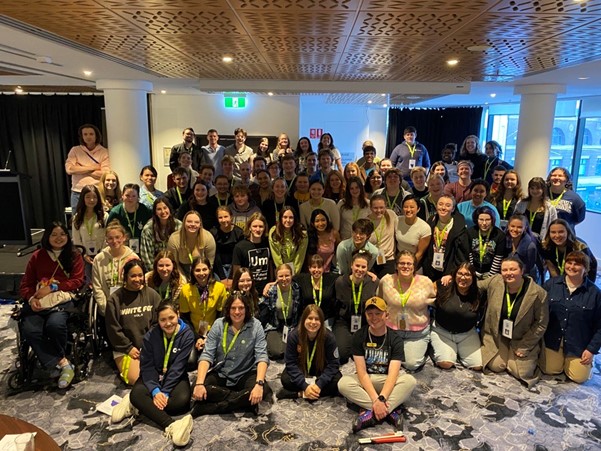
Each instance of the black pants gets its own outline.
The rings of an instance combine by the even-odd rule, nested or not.
[[[327,396],[336,396],[339,394],[337,386],[338,382],[342,376],[339,371],[333,378],[330,383],[323,387],[320,394],[320,397]],[[281,376],[281,381],[284,389],[294,392],[298,392],[302,390],[302,387],[297,386],[291,379],[290,376],[286,370],[284,370]]]
[[[191,389],[188,379],[182,379],[174,388],[169,395],[168,403],[164,410],[160,410],[154,405],[152,396],[140,377],[134,385],[130,394],[130,398],[132,405],[138,409],[143,414],[162,428],[163,430],[174,422],[172,415],[181,415],[187,413],[190,409]]]
[[[333,329],[333,333],[334,333],[339,352],[339,357],[340,365],[347,363],[352,357],[352,352],[351,348],[353,335],[350,331],[350,327],[348,323],[344,320],[338,319],[334,324]]]

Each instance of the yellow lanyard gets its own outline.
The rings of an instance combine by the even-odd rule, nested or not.
[[[163,300],[168,300],[170,295],[171,287],[169,282],[168,282],[166,290],[163,296]],[[159,289],[160,291],[160,286]]]
[[[117,286],[117,284],[119,280],[119,270],[121,263],[122,258],[118,260],[118,264],[115,272],[114,261],[116,259],[112,259],[114,260],[111,260],[111,265],[112,283],[113,281],[112,286]]]
[[[355,315],[357,315],[359,310],[359,305],[360,305],[363,286],[363,280],[360,284],[359,287],[358,296],[355,289],[355,284],[353,280],[351,278],[352,290],[352,291],[354,306]]]
[[[352,207],[352,213],[353,223],[356,222],[361,211],[360,207],[357,205],[356,205]]]
[[[218,205],[221,206],[226,206],[228,205],[229,197],[229,193],[228,195],[227,193],[226,198],[223,204],[222,203],[221,199],[217,196]]]
[[[411,284],[406,292],[403,292],[400,281],[397,275],[397,281],[399,296],[401,301],[401,305],[404,309],[408,301],[411,290],[412,287],[415,280],[415,278],[412,278]]]
[[[512,201],[511,199],[507,201],[504,198],[502,201],[503,219],[506,219],[507,217],[507,213]]]
[[[97,218],[95,217],[97,216],[94,216],[89,219],[85,221],[84,222],[87,232],[90,238],[93,236],[94,224]]]
[[[560,262],[559,255],[559,251],[557,247],[556,248],[556,257],[557,265],[560,275],[562,275],[564,274],[565,264],[565,252],[563,253],[563,257],[561,263]]]
[[[319,308],[320,306],[322,301],[323,287],[323,277],[324,276],[320,277],[319,292],[319,298],[318,300],[317,294],[312,281],[312,287],[314,302]]]
[[[135,227],[136,223],[137,211],[138,207],[136,207],[136,209],[134,213],[133,222],[133,226],[132,224],[129,217],[129,213],[126,211],[124,206],[122,206],[126,219],[127,219],[128,227],[131,233],[131,238],[135,238]]]
[[[180,192],[178,187],[176,187],[176,191],[178,198],[180,206],[183,203],[182,196]]]
[[[374,225],[374,233],[376,237],[376,241],[377,241],[376,245],[379,246],[380,240],[382,236],[384,224],[385,224],[385,218],[381,218],[379,223],[377,227],[376,228],[375,222],[373,219],[372,222]],[[379,234],[378,232],[379,229]]]
[[[416,144],[413,145],[413,148],[411,147],[409,143],[406,142],[406,144],[409,150],[411,159],[414,159],[414,154],[416,150]]]
[[[164,334],[163,337],[164,344],[165,350],[165,354],[163,364],[163,373],[164,375],[167,371],[167,366],[169,358],[170,355],[172,350],[175,338],[178,331],[177,327],[176,330],[173,335],[169,341],[168,345],[167,338]]]
[[[146,198],[149,203],[151,204],[153,203],[155,199],[153,195],[152,195],[148,192],[146,192],[145,195]]]
[[[486,236],[484,242],[480,231],[479,232],[479,253],[480,263],[482,263],[484,255],[485,255],[486,251],[487,245],[491,231],[489,230]]]
[[[279,286],[277,286],[277,293],[281,303],[283,316],[285,323],[288,318],[288,313],[290,312],[292,296],[292,288],[291,286],[289,287],[287,299],[287,303],[284,303],[283,295]]]
[[[554,199],[552,198],[553,194],[551,191],[549,192],[551,199],[550,198],[550,203],[555,207],[556,207],[562,198],[566,190],[563,190],[561,194],[556,198]]]
[[[535,218],[536,218],[537,211],[533,211],[535,212],[529,212],[529,222],[531,229],[533,224]]]
[[[513,308],[521,292],[523,287],[523,283],[522,283],[515,298],[513,302],[510,301],[510,296],[507,290],[507,288],[505,293],[506,297],[507,313],[507,318],[510,319]]]
[[[309,374],[312,363],[315,353],[316,347],[317,349],[317,345],[318,344],[314,343],[313,348],[309,357],[309,353],[307,353],[307,373]]]
[[[396,204],[398,197],[400,194],[402,190],[399,190],[392,203],[391,204],[390,199],[387,192],[385,192],[385,195],[387,200],[387,204],[389,209],[394,210],[394,207]]]
[[[487,175],[489,171],[493,165],[493,161],[494,162],[499,159],[497,158],[495,158],[491,160],[486,159],[488,160],[485,163],[483,179],[486,179]]]
[[[447,236],[447,230],[450,224],[448,224],[441,230],[439,230],[436,226],[435,229],[435,240],[438,251],[439,250],[441,249],[442,243],[446,238]]]
[[[292,261],[295,247],[290,235],[290,232],[285,232],[284,240],[283,253],[286,259],[285,263],[293,262]]]
[[[289,185],[287,181],[286,180],[287,186],[286,193],[288,196],[290,191],[294,185],[296,179],[296,175],[295,175]]]
[[[236,332],[232,340],[229,345],[228,347],[227,342],[227,336],[229,327],[228,323],[225,323],[225,326],[222,339],[222,346],[224,354],[224,359],[233,347],[237,339],[240,332],[241,332],[242,328]]]

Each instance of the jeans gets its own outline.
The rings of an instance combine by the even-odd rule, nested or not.
[[[67,322],[69,315],[64,309],[73,304],[68,303],[62,305],[60,310],[32,312],[23,317],[21,325],[21,332],[42,364],[46,368],[54,368],[62,358],[66,356],[67,337]]]

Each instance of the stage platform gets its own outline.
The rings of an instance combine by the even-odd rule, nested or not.
[[[19,257],[16,253],[24,246],[8,245],[0,249],[0,299],[18,299],[19,285],[31,256],[32,251],[23,256]],[[37,248],[33,246],[33,251]]]

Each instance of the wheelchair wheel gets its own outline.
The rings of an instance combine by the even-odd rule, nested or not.
[[[92,295],[88,301],[88,306],[87,310],[88,314],[88,324],[89,332],[93,349],[94,356],[100,355],[102,348],[102,338],[98,330],[98,306]]]
[[[11,373],[7,381],[9,389],[15,391],[21,389],[23,386],[25,381],[24,380],[23,375],[21,371],[18,370]]]

